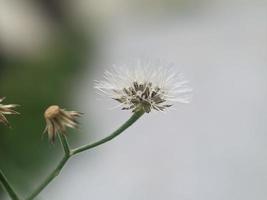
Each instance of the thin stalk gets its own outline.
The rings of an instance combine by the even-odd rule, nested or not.
[[[48,184],[52,182],[53,179],[59,175],[62,169],[63,168],[70,157],[68,156],[64,156],[60,163],[59,164],[53,171],[45,180],[38,188],[34,190],[34,192],[25,200],[31,200],[35,198]]]
[[[58,176],[67,162],[70,158],[70,150],[69,145],[65,136],[66,135],[59,134],[59,137],[65,154],[64,156],[58,165],[52,172],[44,181],[38,188],[34,190],[34,192],[25,200],[31,200],[35,198],[40,192]]]
[[[70,147],[65,134],[59,134],[61,144],[65,153],[65,155],[71,156],[70,155],[70,151],[71,153]]]
[[[94,148],[107,142],[113,139],[119,135],[123,132],[138,120],[144,113],[144,111],[139,111],[134,113],[129,120],[128,120],[120,127],[110,135],[94,143],[87,145],[85,145],[81,147],[74,149],[71,151],[71,155],[74,155],[90,149]]]
[[[5,176],[1,170],[0,171],[0,181],[7,192],[12,200],[20,200],[20,199],[16,193],[13,188],[10,184]]]
[[[135,112],[125,123],[110,135],[94,143],[87,145],[71,150],[68,143],[67,139],[64,135],[60,134],[59,137],[65,154],[63,158],[56,168],[53,171],[44,181],[26,200],[33,200],[48,184],[52,182],[52,180],[58,176],[63,168],[67,162],[72,156],[93,148],[105,143],[113,139],[119,135],[137,121],[144,113],[144,111],[138,111],[140,112]],[[13,199],[16,200],[20,200],[18,199]]]

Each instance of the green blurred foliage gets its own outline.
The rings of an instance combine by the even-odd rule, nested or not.
[[[11,129],[0,124],[0,166],[3,171],[19,193],[25,196],[37,186],[33,183],[40,183],[48,172],[49,166],[56,165],[61,154],[61,150],[57,143],[53,145],[48,142],[47,135],[41,136],[45,127],[45,122],[43,116],[43,112],[49,105],[58,104],[65,108],[76,109],[72,105],[71,89],[75,83],[72,81],[78,74],[82,72],[85,61],[89,61],[93,51],[93,45],[89,42],[88,38],[65,29],[64,34],[55,42],[51,48],[45,50],[41,57],[29,59],[17,58],[10,57],[5,55],[0,67],[0,96],[7,97],[3,103],[8,104],[13,103],[21,105],[17,110],[22,114],[18,116],[7,116],[12,127]],[[0,190],[0,200],[2,194]],[[74,139],[79,139],[78,136]]]

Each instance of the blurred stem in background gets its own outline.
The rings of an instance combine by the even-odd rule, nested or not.
[[[53,157],[51,157],[51,145],[41,140],[41,133],[45,126],[42,114],[45,108],[49,105],[59,102],[64,106],[71,104],[72,99],[71,95],[73,87],[73,81],[83,69],[85,62],[88,63],[92,62],[93,53],[95,55],[94,35],[82,32],[80,27],[74,24],[67,12],[64,12],[62,8],[63,2],[55,0],[38,0],[33,2],[44,12],[56,29],[49,42],[41,51],[37,56],[34,54],[27,54],[27,57],[23,54],[14,54],[5,49],[6,48],[0,45],[0,97],[6,96],[9,102],[16,102],[21,105],[19,112],[24,116],[17,119],[9,118],[13,128],[10,130],[0,125],[0,168],[5,171],[6,175],[18,190],[19,193],[26,193],[30,191],[31,185],[39,180],[45,172],[48,166],[54,163],[59,153],[59,149],[52,147]],[[0,199],[2,199],[2,192],[0,187]],[[19,23],[24,19],[17,19]],[[79,140],[78,135],[75,139]]]

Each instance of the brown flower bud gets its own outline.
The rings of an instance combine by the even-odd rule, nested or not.
[[[74,111],[66,111],[65,109],[61,109],[58,105],[53,105],[49,107],[48,107],[44,114],[44,115],[46,122],[46,127],[44,131],[44,133],[47,132],[48,134],[49,140],[52,142],[54,142],[57,134],[65,134],[66,130],[66,127],[75,128],[77,128],[78,124],[78,123],[76,120],[76,118],[81,116],[83,114],[82,113]]]
[[[0,123],[2,123],[8,126],[9,126],[9,123],[6,117],[5,116],[5,115],[18,114],[20,114],[14,110],[12,110],[18,106],[19,105],[14,104],[10,104],[6,105],[0,104],[0,118]],[[0,98],[0,103],[5,99],[6,98]]]

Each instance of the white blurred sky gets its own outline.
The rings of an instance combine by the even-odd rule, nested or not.
[[[267,93],[266,89],[267,81],[267,22],[266,1],[219,1],[212,3],[206,4],[199,10],[193,8],[182,14],[160,17],[147,17],[145,21],[138,17],[118,15],[109,19],[101,46],[102,51],[93,74],[85,73],[79,87],[77,102],[96,122],[94,127],[85,132],[93,131],[91,138],[100,138],[106,135],[116,128],[130,116],[128,112],[117,110],[108,110],[110,104],[97,100],[98,96],[91,92],[93,80],[101,79],[103,72],[111,64],[124,62],[130,59],[142,56],[152,59],[161,59],[176,63],[178,70],[184,72],[194,88],[194,98],[192,103],[188,105],[176,105],[177,111],[173,111],[166,114],[155,114],[147,115],[139,121],[121,136],[108,144],[74,158],[66,167],[60,176],[45,190],[41,194],[42,199],[59,200],[71,200],[75,199],[84,200],[92,199],[97,200],[166,200],[249,200],[253,199],[262,200],[267,199],[267,164],[266,107]]]

